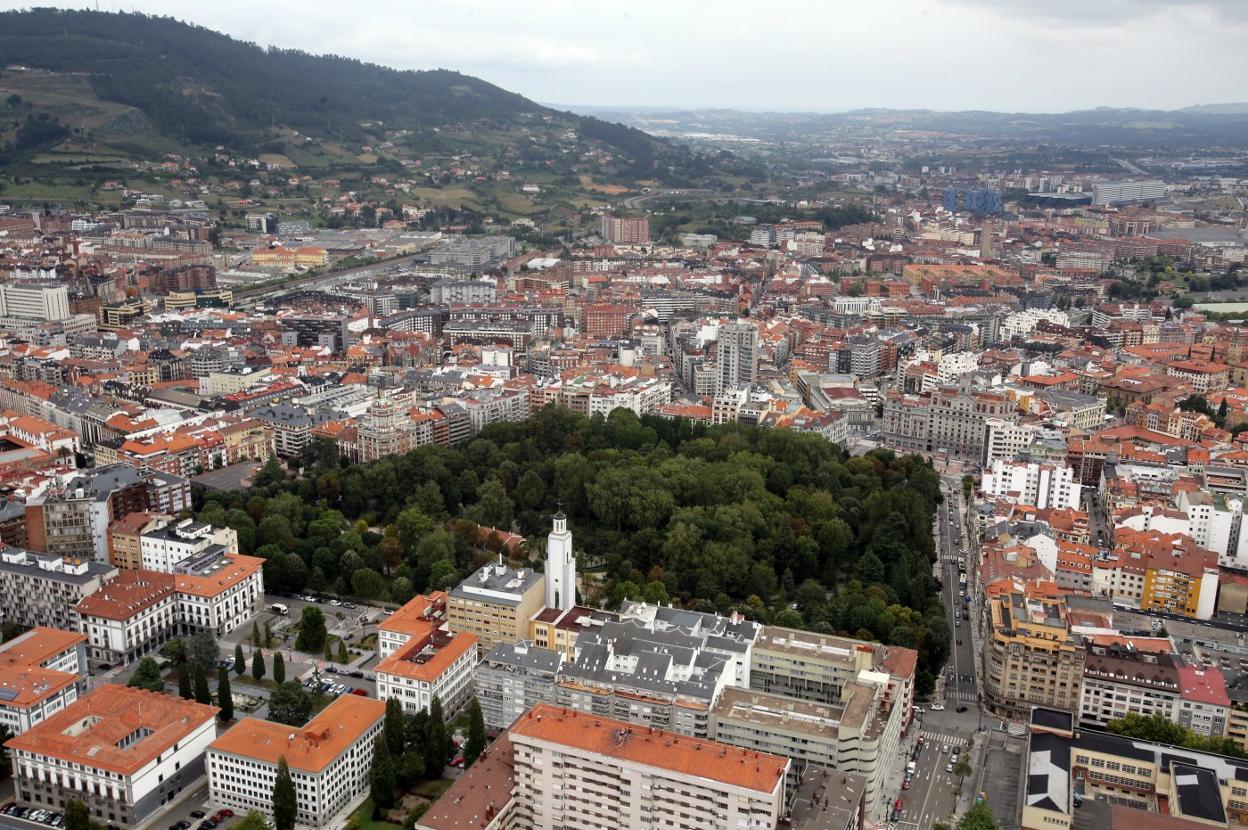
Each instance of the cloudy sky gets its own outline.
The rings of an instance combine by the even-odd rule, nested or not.
[[[205,3],[165,0],[98,0],[100,9],[133,10],[179,17],[259,44],[341,54],[399,68],[451,68],[475,75],[542,102],[567,105],[713,107],[833,111],[865,106],[1026,111],[1060,111],[1104,105],[1173,108],[1194,104],[1248,100],[1248,0],[790,0],[780,3],[732,0],[630,0],[615,4],[584,0],[355,0],[215,0]],[[95,8],[96,2],[39,0],[38,5]],[[0,0],[0,8],[20,8],[33,3]]]

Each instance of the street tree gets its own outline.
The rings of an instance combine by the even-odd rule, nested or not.
[[[290,774],[288,763],[285,756],[280,756],[272,797],[272,810],[275,830],[294,830],[297,812],[297,798],[294,783]]]
[[[262,650],[258,650],[253,654],[252,667],[251,672],[253,677],[257,682],[263,679],[266,672],[263,654]]]
[[[281,684],[285,682],[286,674],[284,660],[280,652],[275,652],[273,656],[273,679],[276,683]]]
[[[220,709],[218,717],[223,724],[233,720],[234,713],[230,675],[229,671],[225,666],[218,667],[217,688],[218,705]]]
[[[328,637],[323,613],[319,608],[310,605],[304,607],[300,619],[300,629],[295,644],[295,648],[301,651],[314,654],[322,652]]]
[[[387,810],[393,805],[397,781],[393,762],[385,735],[381,734],[375,739],[374,750],[369,776],[370,794],[375,810]]]
[[[192,699],[193,695],[191,673],[189,664],[185,663],[179,663],[178,670],[178,684],[179,696],[185,699]]]
[[[240,677],[245,673],[247,668],[245,656],[241,643],[237,643],[235,648],[234,669],[235,673]]]
[[[468,732],[463,751],[465,770],[480,756],[486,745],[486,733],[482,710],[478,699],[474,696],[470,701],[468,707],[468,715],[469,721]]]
[[[141,688],[156,692],[164,692],[165,682],[155,658],[145,657],[137,665],[127,685],[131,687]]]
[[[207,672],[203,667],[197,665],[194,670],[194,697],[197,702],[206,705],[211,704],[211,694],[207,678]]]
[[[290,680],[278,686],[272,693],[269,700],[269,719],[290,726],[303,726],[311,717],[313,705],[310,693],[296,680]]]

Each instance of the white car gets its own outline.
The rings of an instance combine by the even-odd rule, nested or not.
[[[945,708],[943,704],[939,703],[931,703],[928,708],[932,711],[943,711]]]
[[[342,604],[339,600],[335,599],[331,599],[330,601],[329,599],[329,604],[336,607],[342,605]]]

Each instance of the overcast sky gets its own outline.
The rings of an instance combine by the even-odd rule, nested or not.
[[[459,69],[541,102],[567,105],[716,107],[833,111],[865,106],[1026,111],[1062,111],[1103,105],[1160,108],[1248,100],[1248,0],[789,0],[779,3],[736,0],[631,0],[615,3],[586,0],[245,0],[214,0],[198,3],[164,0],[99,0],[98,7],[176,16],[263,45],[336,53],[399,68]],[[97,2],[1,1],[0,8],[18,8],[34,4],[94,8]]]

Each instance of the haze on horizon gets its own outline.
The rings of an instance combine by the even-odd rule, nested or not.
[[[365,0],[356,4],[223,0],[210,4],[171,4],[165,0],[99,0],[98,8],[177,17],[261,45],[343,55],[401,69],[447,68],[473,75],[530,98],[563,106],[733,108],[761,111],[837,111],[866,107],[1058,112],[1102,106],[1160,109],[1246,100],[1242,79],[1248,76],[1248,0],[883,0],[834,3],[802,0],[776,7],[731,0],[720,3],[638,1],[604,8],[567,0],[521,4],[482,0]],[[97,2],[53,2],[39,5],[95,9]],[[29,8],[30,1],[0,0],[1,9]]]

